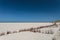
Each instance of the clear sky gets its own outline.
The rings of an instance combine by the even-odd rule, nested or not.
[[[36,21],[34,22],[39,21],[37,22],[46,21],[44,22],[49,21],[59,20],[60,18],[60,0],[0,0],[0,22],[3,21],[27,21],[31,22]]]

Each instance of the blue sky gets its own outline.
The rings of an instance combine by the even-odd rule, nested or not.
[[[38,22],[45,21],[43,22],[47,21],[51,21],[58,20],[60,19],[60,0],[0,0],[0,22],[3,21],[1,22],[6,21],[20,21],[25,22],[23,21],[34,22]]]

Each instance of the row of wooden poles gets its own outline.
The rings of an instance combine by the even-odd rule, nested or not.
[[[55,22],[53,25],[43,26],[38,27],[34,28],[24,29],[17,31],[19,32],[15,31],[11,32],[12,31],[8,31],[5,33],[0,33],[0,36],[6,35],[14,33],[23,32],[28,31],[36,33],[35,32],[41,33],[41,30],[37,30],[40,29],[50,27],[54,26],[54,24],[57,28],[57,24]]]

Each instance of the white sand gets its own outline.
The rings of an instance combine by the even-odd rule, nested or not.
[[[52,35],[47,34],[49,35],[45,34],[36,33],[28,32],[23,32],[19,33],[13,34],[2,36],[1,35],[0,39],[5,40],[52,40]]]
[[[7,35],[1,36],[0,35],[0,40],[53,40],[51,39],[55,36],[51,34],[45,34],[39,33],[27,32],[22,32],[20,33],[16,33]],[[24,28],[28,29],[27,28],[35,27],[48,25],[52,25],[54,23],[0,23],[0,34],[1,32],[12,31],[22,29],[26,29]],[[58,40],[58,39],[57,38],[57,40]]]
[[[27,29],[33,27],[37,27],[41,26],[52,25],[54,23],[0,23],[0,34],[1,32],[12,31],[17,30],[18,31],[20,29]]]

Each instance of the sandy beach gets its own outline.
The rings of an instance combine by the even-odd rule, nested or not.
[[[52,40],[53,36],[52,34],[48,34],[36,33],[31,32],[27,31],[27,32],[14,33],[8,35],[0,36],[0,40]],[[0,33],[9,31],[13,31],[17,30],[18,31],[20,29],[27,29],[33,27],[33,28],[41,26],[52,25],[54,23],[0,23]]]

